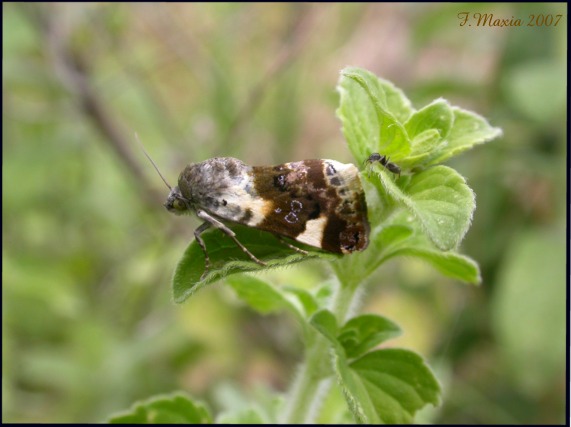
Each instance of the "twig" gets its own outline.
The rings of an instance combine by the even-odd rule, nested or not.
[[[58,19],[58,13],[45,13],[36,8],[29,7],[25,9],[27,16],[35,22],[45,41],[56,71],[65,87],[74,95],[78,104],[87,117],[91,120],[95,127],[103,136],[102,141],[108,144],[133,178],[137,188],[146,202],[154,207],[165,201],[165,195],[158,192],[148,178],[141,164],[136,158],[132,149],[133,143],[120,128],[119,123],[113,118],[93,87],[90,78],[89,69],[80,53],[66,45],[65,41],[64,27],[54,20]]]

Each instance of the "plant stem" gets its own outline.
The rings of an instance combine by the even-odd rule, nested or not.
[[[360,302],[360,286],[353,286],[346,283],[339,283],[335,292],[332,296],[331,305],[330,309],[336,317],[339,324],[342,325],[350,314],[356,311]]]
[[[325,397],[322,393],[318,393],[320,384],[324,379],[324,367],[330,359],[329,348],[329,342],[319,333],[314,329],[309,332],[308,342],[310,342],[307,348],[305,360],[298,369],[297,375],[291,387],[284,412],[280,421],[289,424],[296,424],[312,422],[316,415],[311,412],[317,411]],[[356,297],[358,287],[346,285],[338,282],[331,298],[330,308],[340,324],[344,322],[348,314],[360,299]],[[323,391],[328,391],[330,387],[324,387]]]
[[[318,373],[323,370],[323,362],[328,359],[328,345],[325,338],[318,335],[317,331],[314,331],[315,339],[310,347],[307,348],[305,361],[301,365],[298,370],[296,377],[292,385],[286,405],[286,409],[280,421],[286,424],[299,424],[308,422],[310,409],[315,408],[314,401],[318,398],[323,398],[317,392],[322,376]]]

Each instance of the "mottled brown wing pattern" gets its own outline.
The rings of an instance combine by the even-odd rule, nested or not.
[[[366,213],[366,204],[357,169],[353,166],[330,160],[315,159],[289,163],[270,167],[252,167],[256,192],[262,197],[271,202],[271,209],[267,209],[265,219],[255,226],[261,229],[292,238],[304,243],[337,253],[347,253],[365,249],[368,243],[368,225]]]
[[[335,253],[349,253],[367,248],[369,230],[366,203],[357,168],[353,165],[325,159],[306,160],[273,166],[250,166],[237,159],[226,157],[220,157],[188,165],[179,176],[178,187],[173,188],[165,205],[169,211],[178,214],[194,212],[209,225],[202,225],[196,238],[209,227],[216,227],[232,237],[232,233],[222,222],[235,222],[291,238],[303,243]],[[255,262],[262,263],[246,250]]]

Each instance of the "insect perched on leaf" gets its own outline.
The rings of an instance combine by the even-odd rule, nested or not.
[[[227,224],[241,224],[272,233],[286,245],[304,255],[308,252],[287,243],[281,238],[286,237],[329,252],[345,254],[364,250],[368,244],[369,228],[365,198],[357,168],[353,165],[325,159],[304,160],[273,166],[250,166],[235,158],[227,157],[212,158],[199,163],[190,163],[180,174],[177,187],[172,188],[162,176],[154,163],[147,155],[170,190],[165,206],[168,211],[178,215],[193,213],[204,221],[193,233],[204,254],[205,260],[205,274],[211,268],[207,249],[201,234],[209,228],[218,228],[235,242],[250,259],[260,265],[266,265],[238,240]]]
[[[387,156],[381,155],[378,153],[372,153],[369,158],[365,160],[365,163],[370,164],[375,163],[373,162],[378,162],[391,172],[395,174],[400,178],[401,170],[399,166],[391,162]]]

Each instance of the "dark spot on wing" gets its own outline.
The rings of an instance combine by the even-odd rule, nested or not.
[[[334,176],[330,178],[330,183],[335,186],[337,186],[341,185],[341,182],[339,178],[340,177]]]
[[[314,207],[314,209],[309,213],[308,220],[311,220],[316,219],[320,216],[321,212],[321,209],[319,204],[315,204]]]
[[[325,168],[327,176],[332,176],[336,174],[337,172],[333,165],[331,163],[327,163],[326,170]]]
[[[253,213],[252,209],[248,208],[245,211],[243,216],[241,217],[240,222],[245,223],[247,224],[251,219],[253,215]]]
[[[219,201],[216,199],[212,197],[208,196],[204,196],[203,199],[203,203],[207,206],[213,208],[217,208],[219,205]]]
[[[313,159],[273,166],[260,166],[251,168],[255,195],[267,201],[271,201],[271,208],[262,221],[255,227],[278,235],[295,239],[306,230],[306,223],[324,216],[325,222],[322,239],[318,246],[325,250],[335,253],[348,253],[364,249],[368,242],[368,228],[366,204],[357,173],[341,177],[332,163],[318,159]]]
[[[278,174],[280,175],[275,175],[273,178],[274,187],[278,188],[281,192],[286,190],[286,176],[283,174]]]

